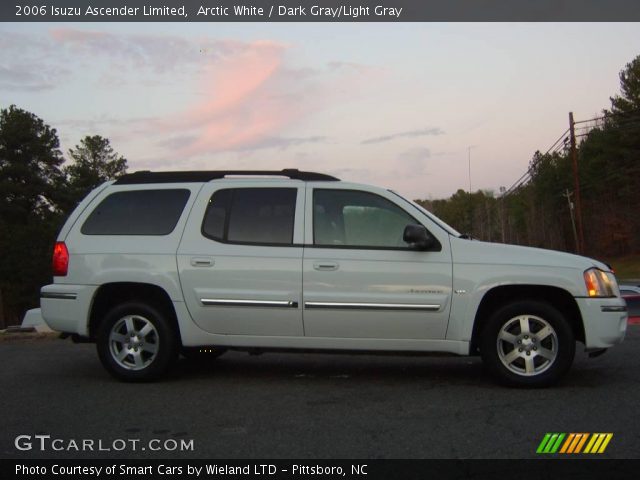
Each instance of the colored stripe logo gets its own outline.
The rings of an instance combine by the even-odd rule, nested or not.
[[[602,454],[606,449],[613,436],[613,433],[546,433],[538,447],[535,453],[542,454],[577,454],[581,453],[586,454]]]

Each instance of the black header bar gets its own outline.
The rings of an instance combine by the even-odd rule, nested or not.
[[[636,479],[640,460],[596,460],[525,459],[497,460],[373,460],[369,459],[347,460],[308,459],[296,460],[227,460],[221,459],[199,460],[136,460],[124,459],[102,460],[12,460],[0,460],[0,473],[3,479],[20,479],[27,480],[51,478],[95,479],[161,479],[176,478],[197,480],[208,479],[233,479],[290,480],[317,478],[328,480],[388,480],[392,479],[419,480],[435,479],[439,480],[462,479],[484,480],[514,477],[522,480],[561,479],[573,479],[588,480],[592,479],[623,480]]]
[[[438,22],[442,21],[475,22],[640,22],[640,1],[636,0],[358,0],[178,0],[80,0],[8,0],[0,3],[0,22],[282,22]]]

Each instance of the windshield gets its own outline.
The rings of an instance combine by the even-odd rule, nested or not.
[[[409,200],[405,198],[396,192],[391,190],[388,190],[392,193],[413,207],[426,216],[444,230],[448,233],[457,237],[461,237],[461,233],[456,230],[440,219],[434,215],[426,209],[415,202]]]

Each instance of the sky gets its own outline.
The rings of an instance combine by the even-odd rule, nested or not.
[[[0,24],[0,109],[12,104],[34,113],[57,130],[64,154],[88,134],[108,137],[115,150],[127,158],[130,170],[265,169],[296,168],[333,174],[342,179],[391,188],[410,198],[445,198],[460,189],[499,191],[500,186],[510,187],[526,170],[535,150],[546,151],[568,127],[568,113],[573,110],[576,120],[593,118],[610,105],[609,97],[619,92],[619,71],[640,52],[640,25],[631,23],[292,23],[6,23]]]

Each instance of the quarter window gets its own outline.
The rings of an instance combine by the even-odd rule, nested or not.
[[[297,189],[293,188],[240,188],[218,190],[211,198],[203,221],[202,232],[205,236],[222,242],[246,244],[289,245],[293,243],[294,224]]]
[[[161,190],[148,190],[126,191],[113,193],[106,197],[92,212],[82,226],[81,232],[86,235],[167,235],[173,231],[182,213],[190,194],[188,189],[163,189]]]
[[[388,248],[406,248],[410,247],[403,239],[404,230],[407,225],[418,223],[415,219],[398,206],[386,199],[378,195],[366,192],[346,190],[315,189],[313,197],[313,212],[314,244],[321,246],[339,247]]]

